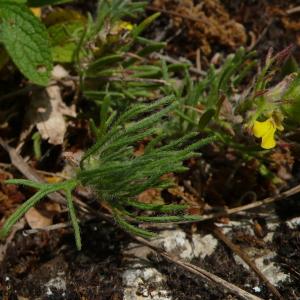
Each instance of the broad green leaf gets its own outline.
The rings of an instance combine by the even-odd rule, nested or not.
[[[14,62],[22,73],[33,82],[40,85],[47,85],[50,77],[50,73],[52,69],[52,58],[48,36],[47,32],[43,24],[31,12],[25,5],[5,1],[0,3],[0,17],[1,21],[0,28],[0,41],[4,44],[7,51]]]
[[[66,3],[73,2],[73,0],[28,0],[28,5],[31,7],[40,7],[46,5],[55,5],[62,4]]]

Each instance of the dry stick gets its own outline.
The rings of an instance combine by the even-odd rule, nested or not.
[[[199,267],[189,263],[181,260],[177,257],[168,253],[162,249],[153,245],[147,240],[141,237],[131,235],[132,238],[138,242],[149,247],[151,249],[160,255],[169,262],[174,263],[186,270],[199,276],[204,279],[214,283],[226,289],[245,300],[264,300],[258,297],[223,279]]]
[[[286,10],[286,13],[289,14],[287,15],[296,13],[300,12],[300,6],[295,6],[297,7],[294,7],[290,9]]]
[[[275,196],[269,197],[259,201],[256,201],[252,203],[241,206],[216,213],[208,214],[201,216],[201,219],[197,220],[192,220],[173,222],[168,222],[162,223],[164,227],[165,226],[179,224],[185,224],[202,222],[218,218],[227,216],[252,209],[265,205],[270,204],[294,195],[300,192],[300,184],[299,184],[294,187]],[[143,228],[149,228],[153,227],[153,225],[157,226],[157,225],[150,222],[149,222],[141,224]]]
[[[15,149],[11,147],[0,137],[0,144],[8,153],[10,157],[12,165],[22,173],[26,178],[36,182],[43,183],[47,182],[32,168],[27,164],[21,156],[17,153]],[[46,196],[54,202],[64,205],[66,205],[66,201],[63,192],[54,192]],[[79,209],[83,212],[87,213],[91,213],[88,205],[83,202],[79,199],[73,195],[74,202]],[[106,220],[110,218],[105,214],[99,213],[96,215],[102,215],[100,216]]]
[[[270,19],[263,30],[254,43],[250,45],[247,49],[247,51],[252,51],[260,42],[267,33],[270,27],[274,21],[273,17],[272,19]]]
[[[22,173],[26,178],[36,182],[46,183],[44,179],[32,168],[27,164],[21,156],[17,153],[15,149],[11,147],[0,137],[0,144],[8,153],[10,157],[12,165]],[[73,194],[73,200],[75,205],[81,212],[99,217],[109,222],[113,220],[113,216],[100,212],[96,212],[91,209],[87,204],[83,202],[77,197]],[[67,204],[65,197],[64,192],[54,192],[46,196],[52,201],[66,206]]]
[[[12,163],[26,178],[36,182],[45,183],[45,180],[33,169],[27,164],[21,156],[17,153],[15,149],[11,147],[0,137],[0,144],[8,153],[10,157]],[[52,200],[60,204],[65,204],[66,202],[63,196],[57,192],[55,192],[48,195],[48,197]]]
[[[239,246],[235,244],[229,239],[227,237],[221,230],[214,225],[213,224],[212,230],[213,234],[218,238],[224,242],[231,250],[231,251],[236,253],[244,262],[248,264],[249,267],[253,269],[253,270],[257,275],[267,286],[277,299],[283,300],[284,299],[279,292],[275,287],[257,267],[256,265],[246,253],[241,250]]]
[[[241,206],[223,211],[221,212],[204,215],[203,214],[202,219],[198,220],[185,221],[173,222],[164,223],[164,225],[175,224],[185,224],[192,223],[201,222],[226,216],[244,211],[245,211],[259,207],[265,205],[270,204],[294,195],[300,192],[300,184],[299,184],[294,187],[275,196],[265,198],[265,199]],[[148,223],[149,226],[152,223]]]

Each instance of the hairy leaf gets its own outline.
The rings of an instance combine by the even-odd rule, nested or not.
[[[31,12],[25,5],[5,1],[0,3],[0,17],[1,21],[0,28],[0,41],[3,42],[7,51],[16,65],[25,76],[33,82],[40,85],[47,85],[50,77],[50,73],[52,69],[52,59],[48,37],[45,27]]]

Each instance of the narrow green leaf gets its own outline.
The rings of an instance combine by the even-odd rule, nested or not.
[[[144,20],[137,26],[133,29],[132,34],[134,38],[138,37],[150,24],[160,16],[160,13],[155,13]]]
[[[76,215],[76,214],[72,198],[72,190],[68,188],[66,190],[65,188],[67,202],[68,208],[71,221],[74,231],[76,246],[78,250],[81,250],[82,246],[80,233],[80,229]]]
[[[216,110],[214,109],[209,109],[204,112],[204,113],[201,117],[199,121],[198,128],[199,130],[203,130],[208,124],[210,121],[214,116],[216,112]]]
[[[147,238],[155,237],[156,235],[156,234],[150,231],[145,230],[135,226],[131,224],[126,221],[120,216],[117,214],[114,215],[116,221],[119,225],[121,228],[130,233]]]
[[[47,185],[47,184],[42,183],[34,182],[30,180],[24,179],[8,179],[10,180],[6,180],[5,183],[8,184],[22,185],[37,189],[42,189],[48,186]]]
[[[129,200],[127,201],[128,205],[129,205],[136,208],[144,210],[149,210],[163,212],[170,212],[181,211],[187,208],[187,205],[173,204],[166,205],[164,204],[153,204],[143,203],[133,200]]]
[[[41,190],[34,195],[20,206],[6,221],[0,231],[0,238],[6,237],[9,232],[14,224],[32,207],[40,201],[48,192],[47,190],[41,191],[43,190]]]

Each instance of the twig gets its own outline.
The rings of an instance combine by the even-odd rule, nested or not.
[[[273,17],[266,25],[263,30],[254,43],[251,44],[247,49],[247,51],[252,51],[259,43],[267,33],[270,27],[274,21]]]
[[[286,13],[289,14],[287,15],[296,13],[300,12],[300,6],[295,6],[297,7],[294,7],[290,9],[286,10]]]
[[[12,165],[22,173],[26,178],[36,182],[45,183],[47,182],[32,168],[27,164],[21,156],[17,153],[15,149],[11,147],[0,137],[0,144],[8,153],[10,157]],[[77,208],[79,208],[82,212],[94,215],[96,215],[106,220],[113,218],[106,214],[99,212],[95,213],[94,211],[90,209],[88,205],[75,196],[72,197]],[[47,197],[54,202],[64,205],[66,205],[66,201],[63,192],[53,192],[55,193],[48,194]]]
[[[0,137],[0,144],[8,153],[10,157],[12,165],[14,165],[26,178],[36,182],[45,183],[45,180],[33,169],[27,164],[21,156],[17,153],[15,149],[11,147]],[[49,199],[56,202],[60,204],[66,204],[64,197],[60,194],[56,192],[55,192],[48,195]]]
[[[253,270],[257,275],[266,285],[269,289],[274,295],[277,299],[283,300],[283,298],[279,292],[275,287],[257,267],[256,265],[245,252],[242,251],[239,246],[230,241],[222,231],[214,225],[212,225],[212,231],[215,236],[221,240],[235,253],[246,263],[247,263],[249,267],[253,269]]]
[[[71,224],[66,222],[64,223],[60,223],[54,224],[44,227],[31,229],[25,230],[23,232],[24,235],[28,235],[35,234],[42,231],[51,231],[66,228],[71,227]]]
[[[294,187],[290,189],[275,196],[266,198],[262,200],[258,201],[248,204],[234,208],[225,210],[221,212],[204,215],[203,215],[201,220],[184,221],[176,222],[169,222],[164,223],[164,225],[171,224],[183,224],[201,222],[226,216],[244,211],[245,211],[256,208],[261,206],[270,204],[275,202],[286,198],[296,194],[300,192],[300,184],[299,184]],[[149,222],[148,225],[150,224]]]
[[[177,257],[168,253],[160,248],[155,246],[147,240],[141,237],[130,235],[134,240],[142,244],[147,246],[168,261],[175,264],[192,273],[197,275],[206,280],[214,283],[226,289],[245,300],[264,300],[256,296],[221,278],[199,267],[181,260]]]

